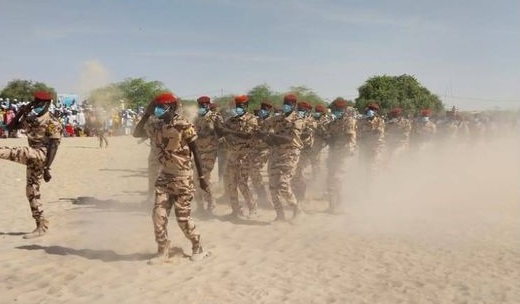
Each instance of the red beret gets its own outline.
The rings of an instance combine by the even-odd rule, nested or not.
[[[308,111],[312,110],[312,104],[311,106],[308,102],[304,101],[300,101],[302,102],[298,102],[297,107],[299,109],[304,110],[308,110]]]
[[[432,111],[429,109],[425,109],[421,110],[420,114],[422,115],[420,116],[430,116]]]
[[[241,104],[246,103],[249,99],[247,95],[238,95],[240,96],[235,96],[234,98],[235,104]]]
[[[155,99],[155,102],[158,104],[169,104],[176,103],[177,99],[177,98],[174,94],[169,92],[159,94]]]
[[[288,94],[284,96],[284,102],[296,103],[297,101],[297,96],[294,94]]]
[[[333,107],[339,109],[345,109],[347,106],[347,101],[341,98],[337,98],[339,99],[334,100],[332,106]]]
[[[197,101],[199,105],[208,104],[212,103],[211,102],[211,98],[207,96],[202,96],[198,98]]]
[[[52,94],[48,92],[44,91],[38,91],[33,94],[34,100],[43,101],[51,101],[52,99]]]
[[[315,112],[322,113],[326,113],[325,107],[323,105],[319,104],[320,105],[316,105],[315,108]]]
[[[367,108],[375,111],[379,111],[380,108],[378,104],[373,102],[369,103],[369,105],[368,103]]]
[[[272,109],[273,107],[273,105],[267,102],[262,102],[261,104],[261,108]]]
[[[398,116],[402,114],[402,109],[400,108],[393,108],[390,112],[391,115]]]

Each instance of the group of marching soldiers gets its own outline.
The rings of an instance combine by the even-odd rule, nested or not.
[[[221,148],[225,155],[223,178],[226,201],[230,203],[232,211],[231,216],[253,218],[257,217],[258,201],[269,201],[276,212],[275,221],[285,221],[284,203],[292,209],[293,217],[301,216],[307,186],[304,171],[311,166],[314,177],[319,176],[322,152],[328,146],[326,164],[327,172],[326,176],[328,211],[333,213],[341,210],[341,185],[345,179],[347,163],[355,154],[366,167],[367,176],[373,175],[390,159],[396,159],[410,148],[410,142],[419,149],[431,144],[438,135],[436,124],[430,120],[431,110],[425,108],[416,119],[406,118],[401,108],[392,109],[385,118],[381,115],[378,103],[368,103],[364,113],[358,113],[345,99],[337,98],[327,108],[322,105],[311,106],[307,101],[299,101],[296,95],[289,94],[284,97],[281,109],[276,109],[269,102],[262,102],[258,110],[250,111],[248,97],[244,95],[234,97],[234,104],[226,111],[218,111],[209,97],[203,96],[197,99],[199,110],[194,123],[198,136],[197,143],[202,163],[202,170],[205,177],[210,177]],[[458,133],[469,133],[469,125],[454,109],[447,114],[447,120],[439,123],[439,128],[451,139]],[[198,209],[212,214],[217,200],[210,191],[203,193],[199,192],[197,197]],[[267,190],[261,171],[267,165],[268,185]],[[239,202],[238,191],[242,194],[247,207],[247,213]]]

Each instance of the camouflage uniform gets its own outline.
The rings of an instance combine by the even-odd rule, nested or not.
[[[250,158],[250,175],[252,184],[257,194],[258,199],[262,200],[266,200],[270,201],[270,198],[268,198],[266,187],[261,173],[268,161],[270,152],[269,145],[259,138],[255,139],[254,149],[252,149],[252,154]],[[258,122],[259,128],[262,132],[269,132],[268,128],[270,124],[269,121],[273,118],[272,116],[265,119],[258,118]]]
[[[311,164],[314,178],[318,177],[321,170],[320,157],[323,150],[327,145],[327,144],[324,138],[326,134],[326,128],[332,120],[332,116],[323,114],[317,121],[317,124],[314,137],[314,142],[311,148],[309,155],[309,160]]]
[[[306,187],[306,182],[305,177],[303,173],[305,169],[310,163],[310,157],[312,148],[314,144],[315,138],[315,132],[317,128],[317,123],[314,118],[310,117],[303,118],[304,126],[302,132],[301,138],[303,146],[301,151],[300,156],[292,182],[292,187],[295,195],[298,201],[303,201],[305,197]]]
[[[147,121],[144,127],[145,131],[147,135],[150,140],[150,149],[148,157],[148,201],[153,201],[155,196],[155,183],[158,176],[160,172],[159,153],[160,152],[155,141],[155,135],[160,127],[160,120],[154,116],[150,116]]]
[[[393,118],[388,121],[385,126],[385,139],[389,156],[393,159],[397,158],[409,148],[410,140],[410,135],[412,127],[411,121],[409,119],[402,117]]]
[[[338,207],[342,200],[341,191],[347,169],[347,158],[352,157],[356,149],[356,136],[357,122],[351,113],[345,113],[342,117],[331,121],[331,122],[324,127],[324,136],[329,144],[329,153],[327,163],[328,174],[327,179],[329,207],[330,210],[334,210]]]
[[[202,164],[203,175],[207,178],[208,184],[211,178],[211,174],[216,163],[218,146],[219,142],[215,130],[216,125],[222,123],[219,116],[212,112],[208,112],[206,115],[197,117],[194,122],[195,129],[198,135],[197,144]],[[200,198],[203,197],[208,204],[208,210],[211,210],[215,208],[215,200],[210,189],[208,192],[197,189],[196,196],[199,208],[204,209],[203,205]]]
[[[247,204],[251,215],[257,211],[257,204],[255,199],[251,193],[248,183],[250,166],[253,146],[255,142],[254,138],[246,139],[229,134],[225,136],[228,147],[226,155],[225,179],[227,193],[231,204],[233,214],[243,214],[242,209],[239,203],[238,196],[238,187]],[[224,127],[234,131],[253,135],[258,129],[258,123],[256,117],[247,111],[244,115],[230,118],[224,122]]]
[[[423,149],[432,144],[435,135],[437,130],[435,124],[429,120],[425,121],[421,120],[417,120],[414,124],[412,128],[412,138],[414,143],[419,150]]]
[[[283,115],[275,116],[271,121],[273,133],[279,135],[291,137],[291,142],[273,146],[271,150],[271,155],[268,168],[269,174],[269,188],[271,195],[273,206],[277,214],[277,218],[284,219],[285,217],[282,203],[282,199],[285,199],[289,206],[293,207],[296,213],[300,207],[294,194],[291,186],[291,182],[294,176],[297,164],[299,160],[300,154],[303,144],[300,138],[304,127],[304,123],[302,119],[298,117],[297,113],[294,111],[287,116]]]
[[[359,149],[359,155],[368,167],[370,175],[372,175],[378,170],[382,160],[383,152],[385,145],[385,125],[384,121],[381,117],[377,115],[369,119],[365,118],[358,121],[357,142]]]
[[[196,140],[197,136],[194,126],[187,120],[182,117],[177,115],[168,122],[160,120],[154,136],[157,149],[159,153],[159,162],[161,166],[161,171],[156,181],[155,188],[156,197],[152,216],[156,242],[160,248],[167,248],[169,243],[167,229],[168,219],[172,206],[174,209],[178,225],[184,234],[192,243],[193,253],[199,253],[202,249],[200,242],[200,235],[191,216],[191,202],[194,193],[193,168],[191,157],[191,151],[188,144]]]
[[[47,155],[47,147],[51,139],[60,140],[62,132],[62,127],[58,120],[53,117],[48,112],[39,117],[30,116],[23,122],[22,127],[26,132],[29,147],[0,147],[0,159],[4,159],[26,165],[26,195],[30,205],[32,216],[35,219],[37,226],[46,231],[48,227],[48,222],[43,215],[43,205],[41,200],[40,187]]]

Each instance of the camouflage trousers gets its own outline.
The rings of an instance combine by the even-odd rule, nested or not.
[[[380,170],[382,165],[383,159],[384,146],[377,144],[366,144],[362,145],[359,145],[359,155],[361,159],[362,164],[367,168],[366,172],[367,174],[367,178],[370,179],[376,175]]]
[[[103,143],[105,144],[105,148],[108,147],[107,131],[101,130],[103,131],[99,131],[98,135],[99,143],[99,147],[101,148],[103,147]]]
[[[298,161],[294,175],[291,183],[293,191],[297,200],[300,202],[305,199],[305,194],[307,186],[305,178],[304,173],[305,168],[310,164],[310,159],[311,155],[310,150],[303,150],[300,155],[299,161]]]
[[[43,220],[43,205],[41,199],[40,187],[43,176],[43,170],[46,159],[46,153],[45,149],[36,149],[28,147],[0,147],[0,159],[10,160],[11,161],[26,165],[26,196],[30,205],[32,216],[37,222]]]
[[[228,194],[233,213],[242,213],[242,208],[239,203],[238,196],[238,191],[239,189],[246,202],[250,211],[255,211],[257,208],[257,203],[252,194],[248,184],[250,165],[251,160],[250,155],[242,153],[236,153],[230,151],[227,156],[224,180],[226,184],[226,190]]]
[[[348,162],[347,163],[348,155],[347,151],[343,153],[339,151],[329,151],[329,155],[327,161],[327,190],[329,205],[329,209],[335,209],[343,203],[344,197],[342,192],[344,188]]]
[[[195,198],[198,204],[198,206],[203,208],[202,200],[208,203],[208,209],[212,209],[216,206],[215,201],[211,189],[211,183],[210,183],[212,172],[216,162],[217,156],[217,151],[215,148],[214,150],[204,151],[200,151],[200,159],[201,157],[203,175],[204,175],[209,186],[210,186],[207,193],[198,187],[195,193]]]
[[[155,239],[159,247],[167,245],[168,239],[168,230],[167,232],[168,219],[173,206],[178,225],[184,234],[192,243],[193,252],[198,252],[200,247],[200,235],[194,222],[191,216],[191,202],[193,198],[194,188],[193,178],[191,175],[187,176],[181,176],[169,174],[161,172],[156,181],[156,194],[154,207],[152,217],[155,236]]]
[[[310,164],[312,168],[312,171],[313,179],[315,179],[319,177],[321,172],[322,167],[321,166],[321,159],[320,159],[322,152],[326,145],[323,140],[316,138],[314,144],[310,150],[308,155]]]
[[[267,196],[266,186],[261,172],[267,163],[270,153],[270,149],[266,149],[262,150],[256,151],[250,157],[251,164],[250,162],[250,168],[249,172],[251,179],[252,184],[254,188],[259,199],[268,199]]]
[[[296,168],[300,155],[300,150],[296,149],[290,150],[275,149],[272,150],[269,167],[269,188],[274,209],[278,212],[283,211],[282,198],[286,201],[289,206],[297,206],[298,204],[292,189],[291,182],[294,176]]]

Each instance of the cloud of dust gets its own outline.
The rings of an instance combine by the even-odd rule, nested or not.
[[[366,168],[356,159],[351,160],[343,189],[345,214],[340,215],[341,219],[340,230],[364,234],[379,234],[429,239],[432,238],[455,239],[463,235],[470,237],[480,236],[515,220],[512,216],[520,211],[520,142],[517,133],[483,139],[477,142],[458,142],[448,145],[439,144],[419,151],[413,150],[397,159],[385,161],[383,168],[374,179],[366,179]]]
[[[123,98],[123,92],[117,88],[112,86],[107,86],[110,84],[111,74],[110,72],[103,64],[96,60],[90,60],[85,62],[84,62],[80,77],[79,89],[83,97],[91,99],[89,100],[99,106],[110,107],[119,106],[120,102]]]

